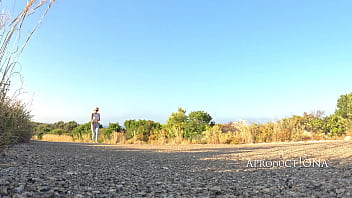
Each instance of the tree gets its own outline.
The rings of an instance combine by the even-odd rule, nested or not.
[[[187,122],[186,122],[185,126],[184,137],[187,138],[192,139],[194,136],[199,135],[204,131],[205,131],[207,126],[213,126],[214,124],[214,122],[212,122],[212,118],[207,112],[201,111],[194,111],[190,113],[189,113]]]
[[[168,119],[166,123],[166,127],[167,127],[169,131],[169,135],[173,137],[182,137],[185,126],[186,123],[188,118],[186,114],[186,110],[182,109],[183,108],[178,108],[178,111],[171,114]]]
[[[352,119],[352,93],[348,94],[339,96],[341,97],[337,100],[337,108],[335,112],[335,114],[342,117],[346,119]]]

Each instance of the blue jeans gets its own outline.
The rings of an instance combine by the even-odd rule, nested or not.
[[[100,124],[96,122],[91,124],[92,137],[92,141],[98,142],[99,125]]]

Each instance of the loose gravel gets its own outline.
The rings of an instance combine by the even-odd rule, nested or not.
[[[293,143],[238,145],[112,145],[30,141],[30,143],[17,145],[9,148],[0,158],[0,197],[352,197],[352,141]]]

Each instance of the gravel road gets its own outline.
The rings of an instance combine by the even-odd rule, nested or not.
[[[17,145],[9,148],[4,155],[0,157],[0,197],[352,197],[352,141],[321,142],[241,145],[111,145],[30,141],[30,143]]]

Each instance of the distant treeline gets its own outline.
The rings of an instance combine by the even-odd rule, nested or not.
[[[309,113],[304,113],[300,116],[296,115],[276,121],[268,122],[263,124],[257,123],[249,124],[245,121],[230,122],[225,124],[216,124],[208,113],[204,111],[194,111],[187,114],[185,109],[179,108],[177,112],[172,113],[165,124],[149,120],[126,120],[122,127],[118,122],[109,124],[106,129],[101,126],[100,135],[100,142],[114,138],[118,133],[121,138],[116,139],[115,143],[209,143],[220,143],[233,144],[250,143],[273,142],[296,141],[338,138],[342,136],[352,134],[352,93],[341,96],[337,101],[337,107],[334,114],[326,116],[320,111]],[[39,140],[46,134],[65,135],[71,136],[74,141],[79,141],[91,134],[90,123],[86,123],[81,125],[74,121],[66,122],[60,121],[52,124],[35,123],[34,131]]]

